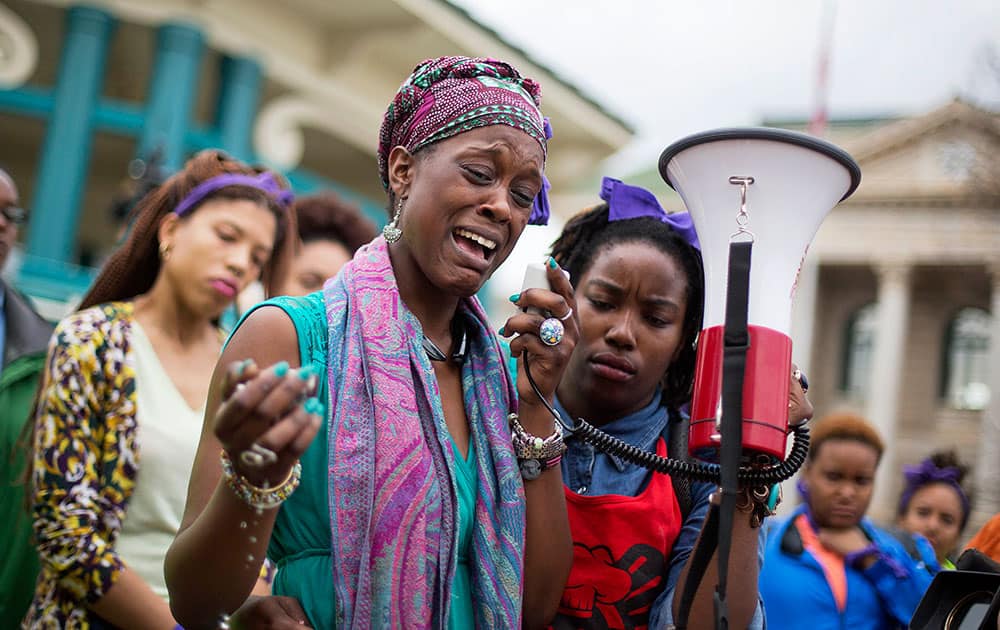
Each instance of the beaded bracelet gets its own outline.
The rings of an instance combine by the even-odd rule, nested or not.
[[[553,467],[558,466],[567,448],[563,440],[560,424],[555,420],[553,433],[545,439],[529,434],[519,422],[519,417],[517,413],[511,413],[508,417],[512,433],[512,442],[520,471],[524,480],[528,481],[537,479],[543,471]]]
[[[277,508],[292,494],[299,485],[301,478],[301,464],[297,461],[284,482],[273,487],[263,488],[253,485],[244,477],[236,473],[231,460],[227,452],[222,449],[220,458],[223,475],[227,485],[237,497],[250,507],[261,510]]]
[[[532,459],[547,460],[565,453],[567,447],[564,443],[560,424],[554,420],[553,433],[544,439],[528,433],[519,422],[519,417],[517,413],[510,413],[508,417],[512,432],[512,441],[516,457],[520,459]]]

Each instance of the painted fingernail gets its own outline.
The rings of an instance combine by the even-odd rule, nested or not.
[[[237,364],[236,371],[236,376],[241,377],[252,362],[252,359],[244,359]]]
[[[499,335],[504,336],[506,335],[504,326],[502,326],[497,331]]]
[[[323,406],[316,397],[311,397],[305,401],[304,406],[305,411],[310,414],[321,416],[323,412]]]
[[[515,293],[509,297],[509,302],[510,300],[513,304],[519,301],[520,297],[520,293]]]
[[[289,369],[289,365],[287,361],[281,361],[275,365],[274,370],[275,375],[279,377],[284,377],[288,373]]]
[[[559,266],[558,265],[554,258],[550,256],[548,259],[548,264],[551,269],[555,269]]]
[[[297,374],[300,379],[304,381],[308,381],[314,374],[315,369],[312,364],[302,367],[297,370]]]

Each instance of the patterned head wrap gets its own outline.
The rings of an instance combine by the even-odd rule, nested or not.
[[[435,142],[446,139],[475,128],[492,125],[506,125],[523,131],[535,139],[545,154],[547,137],[545,122],[539,108],[540,88],[536,82],[521,75],[513,66],[495,59],[449,56],[425,61],[418,65],[398,90],[383,119],[380,131],[377,155],[380,178],[385,189],[389,189],[388,158],[392,147],[403,145],[411,154]],[[542,218],[531,215],[536,223]]]

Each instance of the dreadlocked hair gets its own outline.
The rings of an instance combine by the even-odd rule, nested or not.
[[[692,394],[696,357],[695,341],[701,328],[704,303],[704,285],[701,255],[667,224],[653,217],[643,217],[609,222],[609,206],[602,204],[576,215],[568,222],[559,238],[552,245],[551,255],[570,276],[570,281],[575,290],[583,275],[590,269],[599,252],[618,244],[636,242],[650,244],[677,262],[687,276],[686,307],[680,346],[677,356],[662,378],[664,404],[676,409],[689,401]]]
[[[303,244],[319,240],[333,241],[344,245],[352,255],[360,247],[375,238],[377,231],[374,223],[362,214],[360,208],[332,192],[325,192],[298,198],[295,203],[299,236]]]
[[[160,271],[160,262],[158,229],[163,218],[174,210],[193,188],[207,180],[222,174],[258,175],[266,169],[249,166],[217,150],[205,150],[192,157],[183,168],[141,199],[132,211],[129,220],[131,231],[122,244],[111,255],[78,308],[82,310],[98,304],[130,299],[147,292],[151,289]],[[277,226],[273,250],[262,271],[261,280],[269,296],[289,268],[296,239],[288,237],[296,233],[295,216],[293,210],[283,208],[272,196],[261,190],[249,186],[231,185],[212,191],[189,211],[188,216],[210,199],[248,200],[267,208],[275,215]]]

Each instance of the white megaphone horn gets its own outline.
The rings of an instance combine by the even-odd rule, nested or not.
[[[785,457],[792,344],[790,336],[791,307],[799,271],[808,247],[825,216],[837,203],[852,194],[862,178],[858,165],[846,152],[829,143],[801,133],[767,128],[735,128],[709,131],[689,136],[667,147],[661,155],[658,168],[665,181],[679,193],[691,215],[700,242],[705,274],[705,303],[703,328],[700,334],[691,413],[690,452],[698,458],[715,460],[719,444],[718,422],[722,384],[723,326],[725,320],[729,246],[733,240],[752,240],[747,322],[750,341],[744,376],[742,445],[744,453],[761,453],[781,460]]]

